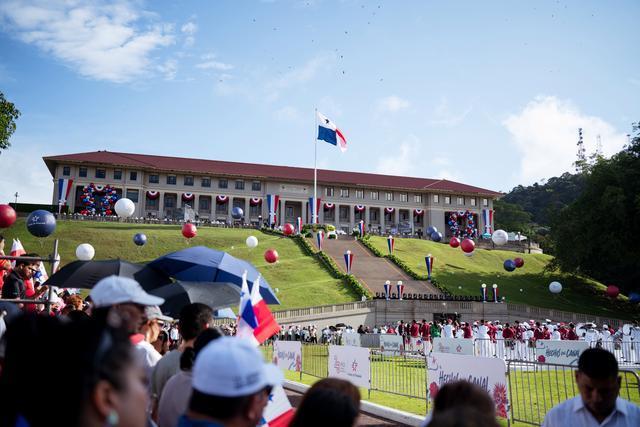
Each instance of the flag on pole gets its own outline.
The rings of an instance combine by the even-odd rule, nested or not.
[[[495,211],[488,209],[483,209],[482,214],[483,212],[483,220],[486,234],[492,234],[493,212]]]
[[[350,275],[353,261],[353,253],[349,250],[347,250],[344,254],[345,263],[346,267],[346,274]]]
[[[429,255],[425,257],[426,266],[428,275],[428,280],[431,280],[432,270],[434,261],[434,257],[429,254]]]
[[[386,300],[388,300],[390,299],[391,289],[391,285],[389,281],[387,281],[384,285],[384,291]]]
[[[394,250],[395,242],[395,240],[393,236],[391,235],[389,235],[387,239],[389,254],[392,255]]]
[[[297,228],[297,232],[298,234],[302,234],[302,219],[301,217],[297,217],[296,224]]]
[[[333,122],[329,120],[326,116],[318,112],[317,114],[318,120],[318,135],[317,139],[322,140],[329,143],[333,145],[339,146],[342,152],[345,152],[347,148],[347,143],[346,139],[342,133]]]
[[[398,281],[397,285],[398,297],[401,301],[403,298],[404,286],[402,283],[402,281]]]
[[[269,221],[269,228],[275,223],[277,223],[277,215],[279,203],[279,195],[267,194],[266,199],[267,197],[267,202]]]
[[[314,197],[309,197],[309,207],[310,219],[309,223],[319,223],[319,217],[318,213],[320,208],[321,198],[317,198],[314,204]]]
[[[58,205],[66,205],[69,194],[73,184],[73,179],[66,179],[60,178],[58,181]]]
[[[320,251],[322,251],[323,242],[325,237],[324,232],[323,230],[318,230],[316,233],[316,239],[319,252]]]
[[[237,336],[240,338],[248,339],[256,345],[261,344],[280,330],[280,326],[275,320],[267,305],[260,295],[260,276],[254,281],[251,291],[249,291],[246,278],[247,272],[243,272],[243,279],[237,329]]]
[[[364,220],[360,220],[358,224],[358,228],[360,235],[361,238],[363,238],[365,234]]]

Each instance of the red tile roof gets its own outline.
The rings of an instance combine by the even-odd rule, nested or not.
[[[53,176],[55,169],[55,164],[64,162],[73,163],[81,163],[117,166],[147,170],[168,171],[186,173],[237,176],[310,182],[313,178],[313,169],[306,168],[197,159],[139,154],[121,153],[105,151],[92,152],[43,157],[43,158]],[[501,193],[453,181],[366,173],[318,169],[318,182],[329,184],[345,184],[360,186],[415,190],[429,190],[447,192],[480,194],[490,196],[500,196]]]

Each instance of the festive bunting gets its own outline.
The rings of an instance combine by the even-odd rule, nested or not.
[[[389,235],[387,239],[389,254],[392,255],[394,251],[395,244],[395,240],[393,236],[391,235]]]
[[[156,191],[148,190],[146,193],[147,198],[151,200],[153,200],[158,199],[160,194],[159,191]]]
[[[422,209],[414,209],[414,215],[417,216],[422,216],[424,214],[424,210]]]
[[[320,251],[322,251],[322,247],[325,236],[323,230],[318,230],[316,233],[316,239],[319,252]]]
[[[251,198],[250,201],[250,205],[253,206],[257,206],[262,204],[262,199],[260,198]]]
[[[267,202],[269,221],[269,226],[277,222],[277,216],[280,198],[279,200],[279,195],[267,194],[266,199],[267,197]]]
[[[398,297],[401,301],[403,298],[404,287],[406,287],[401,283],[403,282],[398,282],[397,286],[398,296]]]
[[[364,237],[365,233],[365,229],[364,222],[363,220],[360,220],[358,224],[358,229],[361,238]]]
[[[228,202],[229,198],[229,196],[223,195],[219,195],[217,196],[216,197],[216,201],[219,203],[223,204]]]
[[[483,220],[485,229],[485,233],[491,234],[494,232],[492,231],[493,225],[493,215],[494,211],[489,209],[483,209],[482,213],[483,215]]]
[[[346,274],[350,275],[354,256],[352,252],[348,249],[344,254],[345,263],[346,267]]]
[[[182,200],[186,202],[187,201],[191,201],[195,199],[195,194],[188,192],[182,194]]]
[[[388,300],[390,299],[391,289],[391,285],[389,281],[387,281],[384,285],[384,291],[386,300]]]
[[[325,202],[324,204],[324,208],[328,210],[331,210],[335,208],[335,204],[333,203]]]
[[[296,222],[297,233],[300,234],[302,233],[302,219],[301,217],[297,217]]]
[[[317,199],[314,204],[314,198],[310,196],[309,201],[308,208],[310,216],[309,217],[309,223],[319,223],[319,217],[318,212],[320,208],[321,204],[321,198],[317,198]]]
[[[428,280],[431,280],[432,269],[433,267],[434,257],[429,254],[429,255],[425,257],[426,266],[428,275]]]
[[[383,210],[385,210],[385,212],[390,214],[395,212],[395,208],[391,207],[392,208],[387,207]]]
[[[363,205],[355,205],[354,208],[355,212],[362,212],[364,211],[366,207]]]

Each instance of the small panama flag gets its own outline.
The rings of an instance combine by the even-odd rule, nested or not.
[[[318,134],[317,139],[322,140],[329,143],[333,145],[339,146],[342,152],[345,152],[347,148],[347,143],[346,139],[342,133],[332,121],[322,114],[318,112],[317,114],[318,124]]]
[[[397,283],[398,299],[402,300],[403,298],[404,288],[404,284],[403,286],[402,281],[398,281]]]
[[[269,396],[268,403],[263,412],[262,417],[258,425],[261,427],[287,427],[292,420],[295,413],[290,403],[282,386],[275,386]]]
[[[386,300],[388,300],[390,299],[391,289],[391,285],[389,280],[387,280],[384,285],[384,291]]]
[[[392,255],[394,251],[395,241],[394,237],[391,235],[389,235],[387,239],[389,254]]]
[[[426,265],[428,276],[428,280],[431,280],[432,272],[434,261],[434,257],[430,254],[428,254],[425,258]]]
[[[364,220],[360,220],[358,224],[358,230],[360,234],[360,238],[363,238],[365,234]]]
[[[353,261],[353,257],[354,257],[353,253],[349,250],[347,250],[344,254],[345,263],[346,267],[346,274],[350,276],[351,272]]]
[[[261,344],[280,330],[280,326],[275,320],[265,301],[262,298],[260,294],[260,275],[254,282],[251,291],[249,291],[247,281],[247,274],[246,270],[243,274],[237,330],[237,336],[240,338],[248,339],[256,345]]]

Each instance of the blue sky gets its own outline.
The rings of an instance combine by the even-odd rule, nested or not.
[[[576,151],[577,127],[583,127],[588,152],[596,149],[598,137],[604,154],[616,152],[624,145],[640,107],[640,61],[636,54],[639,31],[640,2],[556,1],[515,2],[479,1],[460,2],[322,1],[25,1],[3,0],[0,4],[0,90],[22,111],[11,149],[0,154],[0,202],[7,202],[16,190],[23,201],[50,202],[52,183],[41,156],[103,149],[119,151],[313,167],[314,108],[334,120],[347,137],[349,148],[345,154],[325,143],[318,146],[319,167],[451,179],[495,190],[508,191],[517,184],[529,184],[570,170]]]

